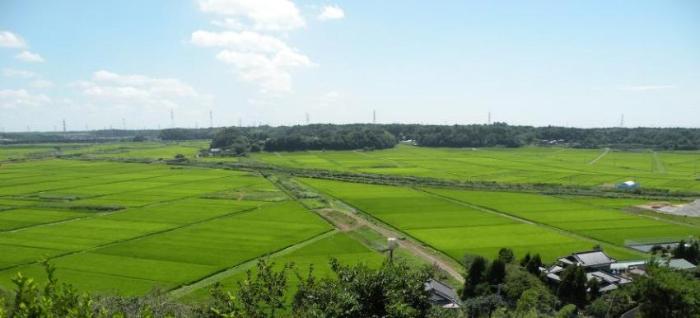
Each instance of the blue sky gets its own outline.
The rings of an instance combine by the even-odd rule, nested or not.
[[[451,124],[485,123],[490,111],[494,120],[515,124],[593,127],[618,125],[623,112],[626,126],[700,126],[700,1],[321,1],[259,0],[109,1],[61,1],[7,0],[0,2],[0,127],[6,131],[55,130],[65,118],[69,129],[171,127],[170,110],[174,110],[176,127],[209,126],[209,110],[214,113],[214,125],[259,124],[302,124],[307,112],[312,122],[369,122],[375,108],[379,122],[401,122]]]

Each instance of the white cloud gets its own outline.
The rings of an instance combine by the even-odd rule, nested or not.
[[[41,63],[45,61],[39,54],[34,53],[27,51],[23,51],[14,57],[22,61],[32,63]]]
[[[27,106],[31,107],[40,106],[50,103],[51,99],[45,95],[41,94],[37,95],[34,95],[23,89],[15,90],[8,89],[0,90],[0,108],[11,109],[23,107]]]
[[[274,37],[265,35],[259,33],[248,31],[236,32],[232,31],[220,32],[209,32],[200,30],[193,33],[191,37],[191,42],[197,46],[208,47],[222,47],[238,49],[242,51],[261,52],[274,52],[290,48],[284,42]]]
[[[191,86],[177,79],[169,78],[154,78],[142,75],[122,75],[103,70],[94,73],[91,80],[78,82],[73,85],[79,89],[84,96],[99,102],[121,107],[146,107],[152,109],[161,109],[210,106],[211,100],[210,96],[200,94]]]
[[[343,19],[344,17],[344,13],[343,9],[336,5],[327,5],[322,8],[322,12],[318,15],[318,19],[322,21],[332,20]]]
[[[329,91],[321,96],[319,99],[319,104],[322,108],[323,107],[329,106],[335,104],[339,101],[342,96],[339,92],[335,91]]]
[[[263,92],[291,92],[291,73],[293,69],[314,66],[315,64],[305,55],[290,47],[284,42],[274,37],[250,31],[235,32],[231,31],[221,32],[196,31],[192,35],[191,42],[199,46],[224,48],[215,56],[222,62],[233,65],[242,81],[257,84]]]
[[[220,27],[228,29],[238,30],[242,30],[246,27],[238,20],[233,18],[226,18],[222,20],[215,20],[211,21],[211,24]]]
[[[39,79],[32,81],[30,84],[33,88],[42,89],[50,88],[54,86],[54,83],[48,80],[40,79]]]
[[[0,31],[0,47],[15,48],[25,48],[27,45],[25,41],[19,36],[9,31]]]
[[[199,6],[200,10],[207,13],[212,13],[227,16],[244,18],[252,22],[254,29],[259,30],[280,31],[296,29],[305,26],[305,22],[298,9],[292,1],[286,0],[199,0]]]
[[[619,89],[629,91],[653,91],[671,89],[675,88],[675,85],[626,85],[628,86],[623,86]]]
[[[13,78],[19,78],[28,79],[33,78],[37,75],[34,73],[29,71],[17,69],[5,68],[2,72],[3,76]]]

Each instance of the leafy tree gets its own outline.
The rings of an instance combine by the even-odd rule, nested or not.
[[[479,285],[485,281],[485,275],[487,264],[486,259],[480,256],[476,256],[469,265],[465,278],[464,289],[463,287],[461,298],[465,299],[476,296]]]
[[[587,284],[589,296],[589,301],[593,301],[598,298],[601,294],[600,289],[600,283],[597,279],[593,278],[592,278],[588,280]]]
[[[526,267],[527,271],[534,275],[539,275],[540,273],[540,269],[543,265],[541,258],[539,254],[535,254],[527,263],[525,267]]]
[[[225,317],[229,318],[242,317],[256,318],[271,317],[275,317],[278,311],[285,308],[285,297],[288,285],[286,274],[292,265],[288,264],[284,265],[278,272],[274,270],[274,263],[270,263],[264,259],[260,259],[257,264],[257,270],[255,276],[249,269],[246,274],[246,279],[238,283],[238,290],[235,296],[222,290],[220,284],[210,291],[213,299],[210,311],[215,317]]]
[[[55,275],[55,268],[47,262],[43,263],[47,276],[47,282],[42,288],[31,278],[26,277],[19,273],[11,280],[15,286],[15,299],[8,311],[8,316],[12,318],[19,317],[93,317],[92,301],[90,296],[80,294],[68,284],[59,284]]]
[[[576,306],[572,304],[569,304],[564,306],[556,313],[555,317],[558,318],[573,318],[578,317],[578,310]]]
[[[670,270],[670,269],[650,266],[648,275],[640,277],[634,281],[635,293],[635,297],[640,305],[640,312],[643,317],[656,317],[660,318],[681,317],[696,317],[700,316],[700,282],[689,273]]]
[[[546,291],[551,294],[545,284],[536,276],[528,272],[523,268],[516,266],[507,266],[507,274],[501,290],[501,293],[505,300],[510,304],[516,304],[524,292],[531,289],[536,289]]]
[[[515,257],[512,249],[508,248],[501,248],[499,251],[498,255],[498,259],[502,261],[503,263],[508,264],[512,263],[515,259]]]
[[[566,268],[561,276],[561,280],[557,291],[557,295],[564,303],[576,305],[579,308],[583,308],[587,302],[587,287],[586,285],[587,281],[585,272],[581,267],[572,265]]]
[[[506,266],[504,262],[499,259],[494,259],[491,263],[487,270],[486,275],[486,281],[492,286],[496,286],[501,284],[504,282],[506,275]]]
[[[299,292],[294,296],[293,311],[296,316],[305,317],[427,317],[432,311],[432,306],[429,300],[429,295],[424,286],[425,282],[433,275],[431,267],[426,267],[418,269],[412,268],[403,261],[385,262],[379,269],[373,270],[362,264],[347,266],[340,265],[334,258],[331,262],[331,268],[336,275],[337,279],[326,278],[320,279],[313,278],[311,269],[307,278],[300,277]]]
[[[692,241],[688,242],[681,240],[676,247],[672,250],[672,254],[674,258],[681,258],[686,260],[694,264],[698,264],[698,261],[700,261],[700,246],[698,241]]]
[[[529,262],[530,262],[531,258],[531,256],[529,252],[519,261],[521,267],[526,267]]]
[[[536,317],[540,317],[553,314],[557,301],[555,297],[545,288],[535,287],[536,288],[531,288],[522,293],[521,297],[518,299],[515,312],[517,316],[524,316],[529,313],[536,313]]]

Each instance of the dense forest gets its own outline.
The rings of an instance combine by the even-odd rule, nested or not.
[[[219,148],[228,149],[237,154],[264,150],[269,151],[325,150],[380,149],[391,148],[398,143],[397,137],[379,126],[371,125],[319,125],[315,125],[284,127],[269,127],[241,128],[231,127],[218,132],[214,137],[211,144],[211,148]]]
[[[270,126],[215,128],[177,128],[158,130],[102,130],[79,132],[52,132],[0,133],[0,143],[79,142],[162,140],[167,141],[212,139],[212,148],[223,148],[235,153],[266,151],[381,149],[392,147],[400,141],[408,141],[419,146],[436,147],[518,147],[526,145],[557,145],[581,148],[653,148],[665,150],[700,150],[700,129],[694,128],[587,128],[514,126],[503,123],[495,123],[487,125],[451,125],[389,124],[350,124],[346,125],[320,124],[274,127]]]
[[[220,131],[213,137],[212,148],[232,149],[237,154],[260,151],[331,150],[364,149],[381,149],[393,147],[398,141],[407,141],[419,146],[436,147],[518,147],[528,145],[559,145],[580,148],[599,148],[603,147],[622,148],[654,148],[668,150],[693,150],[700,149],[700,129],[680,128],[583,128],[512,126],[501,122],[489,125],[456,125],[452,126],[397,124],[312,125],[285,127],[268,127],[228,128]]]

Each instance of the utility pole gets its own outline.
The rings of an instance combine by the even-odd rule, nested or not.
[[[625,113],[621,114],[620,121],[620,126],[621,128],[624,127],[624,114]]]

